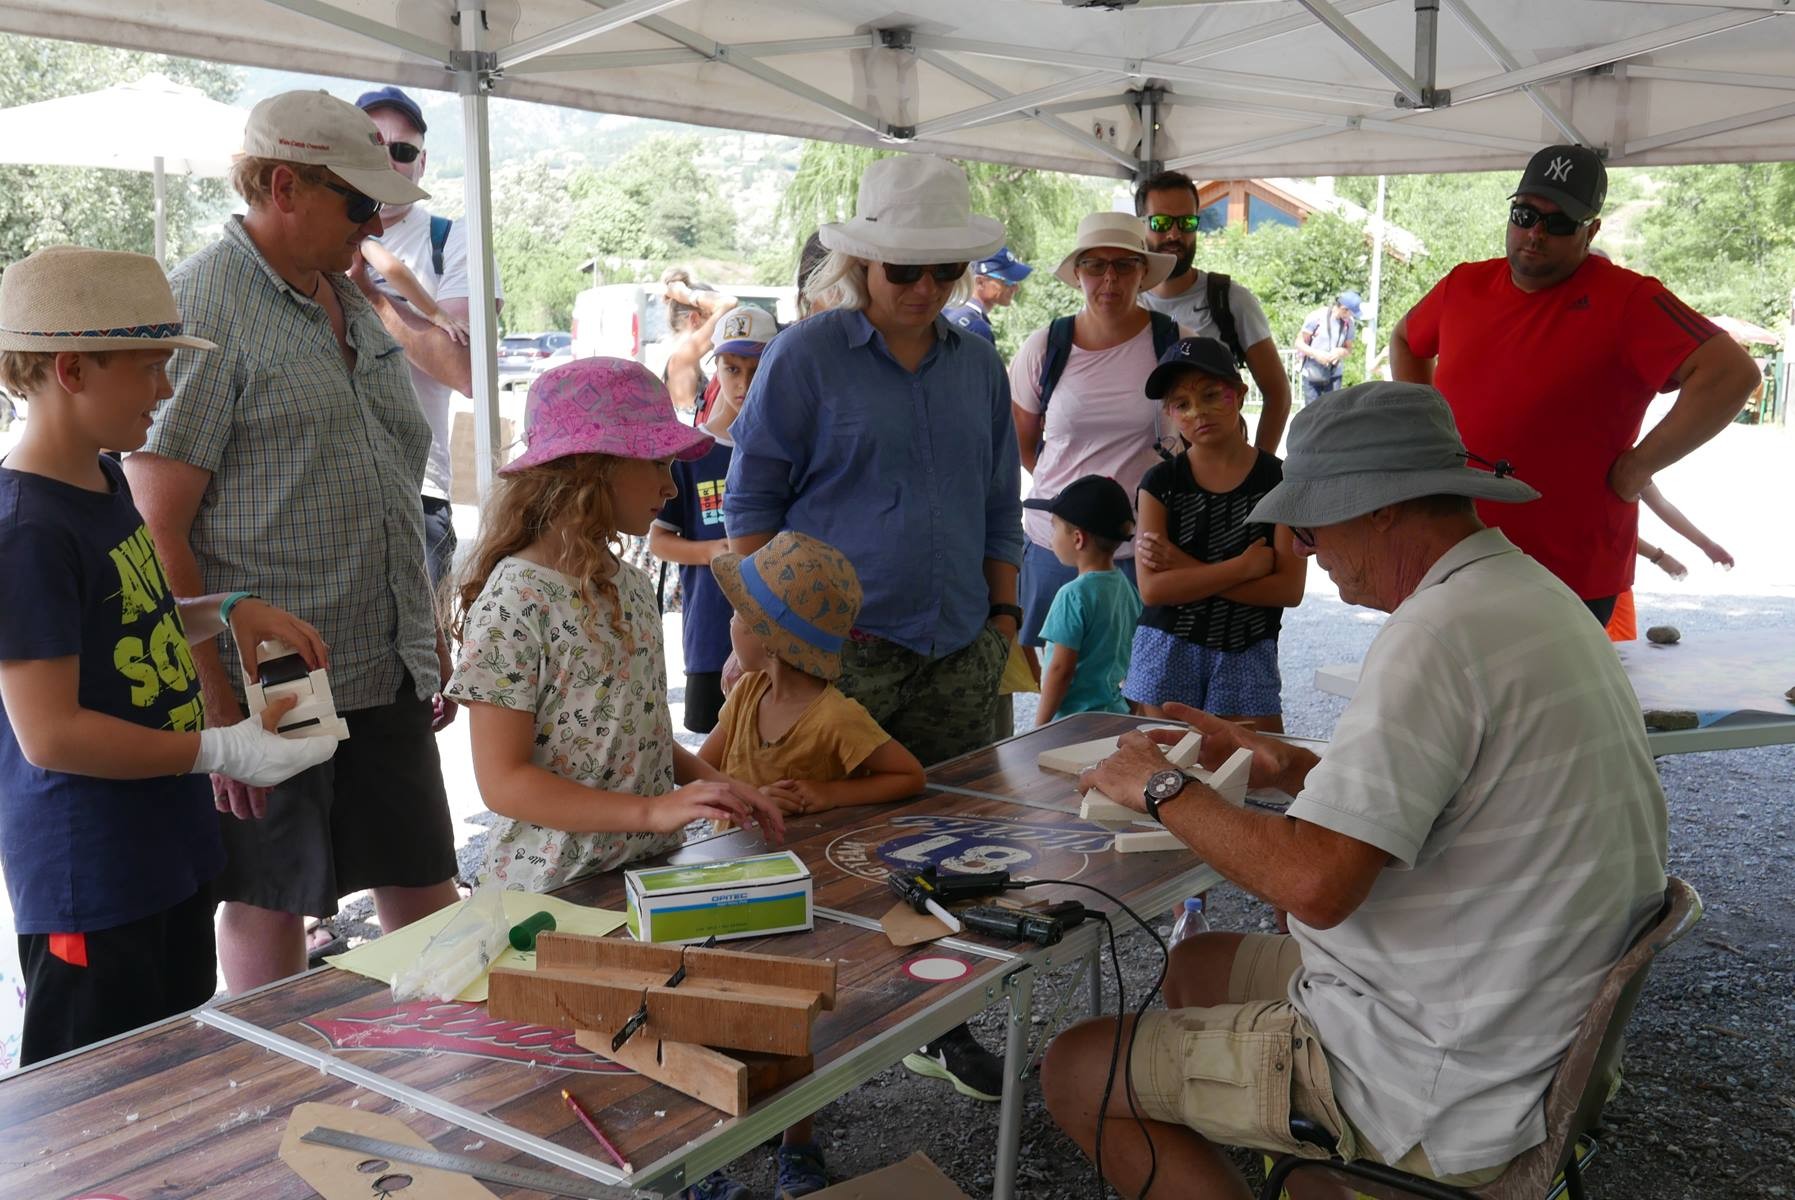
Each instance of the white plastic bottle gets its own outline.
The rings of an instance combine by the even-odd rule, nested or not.
[[[1193,896],[1185,900],[1174,924],[1169,941],[1169,946],[1175,946],[1186,939],[1197,934],[1209,932],[1210,927],[1206,917],[1203,897]]]

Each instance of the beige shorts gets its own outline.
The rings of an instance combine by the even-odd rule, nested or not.
[[[1335,1101],[1328,1063],[1314,1028],[1288,1001],[1290,981],[1301,965],[1300,947],[1287,935],[1248,934],[1241,943],[1230,974],[1226,1005],[1147,1013],[1138,1024],[1129,1067],[1143,1117],[1188,1126],[1213,1142],[1325,1158],[1324,1150],[1291,1137],[1290,1118],[1308,1118],[1333,1134],[1341,1157],[1383,1160],[1344,1116]],[[1502,1172],[1501,1166],[1450,1178],[1436,1175],[1419,1146],[1394,1164],[1401,1169],[1463,1186],[1486,1182]]]

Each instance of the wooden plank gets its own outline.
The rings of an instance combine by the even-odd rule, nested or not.
[[[1167,756],[1172,765],[1180,769],[1188,769],[1197,767],[1202,743],[1202,734],[1193,730],[1184,736],[1172,749],[1167,752]]]
[[[602,979],[588,972],[539,967],[535,971],[496,967],[489,975],[488,1013],[494,1018],[543,1025],[566,1030],[588,1029],[616,1031],[639,1009],[649,988],[663,982],[666,976],[609,972]]]
[[[729,1053],[703,1046],[641,1037],[633,1038],[617,1051],[611,1050],[611,1034],[592,1031],[577,1031],[574,1038],[579,1045],[731,1116],[742,1116],[756,1100],[814,1071],[814,1060],[810,1055],[794,1056],[761,1055],[748,1052]]]
[[[819,993],[824,1011],[834,1008],[836,993],[836,967],[834,962],[698,946],[676,946],[637,942],[632,939],[553,933],[538,937],[537,966],[579,971],[604,971],[608,977],[615,971],[647,974],[658,984],[685,965],[688,980],[707,979],[731,980]]]
[[[1113,849],[1120,854],[1172,851],[1189,851],[1189,847],[1170,831],[1146,831],[1116,834]]]
[[[1095,788],[1085,793],[1078,814],[1082,819],[1099,822],[1135,822],[1141,820],[1144,814],[1128,808],[1109,799]]]
[[[690,946],[686,948],[685,962],[689,980],[736,980],[818,993],[823,1011],[834,1009],[837,989],[837,967],[832,961]]]
[[[640,942],[624,937],[598,937],[560,932],[539,934],[537,941],[537,966],[576,970],[599,969],[644,972],[662,982],[681,967],[684,947]]]

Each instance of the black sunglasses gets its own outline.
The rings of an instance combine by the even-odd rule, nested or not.
[[[1198,232],[1201,218],[1199,214],[1176,216],[1161,214],[1155,214],[1145,218],[1147,227],[1151,232],[1162,233],[1171,230],[1174,226],[1186,233]]]
[[[403,164],[408,164],[417,160],[423,152],[421,147],[411,143],[400,141],[387,143],[387,148],[392,161]]]
[[[1557,237],[1570,236],[1589,223],[1580,222],[1561,212],[1546,213],[1526,203],[1516,203],[1511,206],[1508,222],[1517,228],[1529,229],[1542,222],[1547,234]]]
[[[346,201],[346,216],[352,222],[358,225],[366,223],[380,211],[383,203],[353,189],[324,179],[322,186],[345,197]]]
[[[966,274],[969,264],[965,262],[922,265],[882,263],[882,268],[887,280],[894,285],[905,286],[913,284],[927,274],[935,281],[941,283],[951,283],[960,279]]]

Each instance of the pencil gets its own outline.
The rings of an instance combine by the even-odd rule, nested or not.
[[[603,1133],[583,1106],[567,1089],[563,1088],[560,1093],[567,1106],[607,1153],[626,1174],[632,1171],[631,1166],[609,1139]]]

